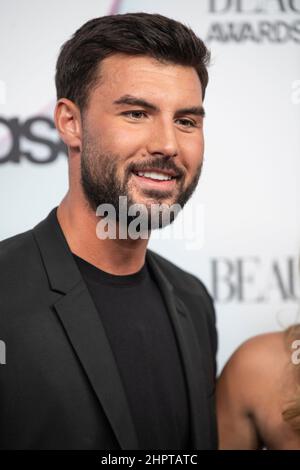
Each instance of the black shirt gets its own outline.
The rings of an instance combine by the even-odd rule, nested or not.
[[[189,407],[185,379],[175,335],[165,304],[147,263],[136,273],[128,275],[114,275],[103,271],[77,256],[73,255],[97,309],[109,340],[121,376],[136,429],[140,449],[189,449]]]

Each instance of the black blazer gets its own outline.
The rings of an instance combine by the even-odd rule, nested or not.
[[[55,207],[48,216],[33,229],[0,242],[0,339],[6,343],[6,364],[0,365],[0,449],[138,449],[137,437],[127,401],[115,360],[98,313],[71,253],[57,219]],[[186,376],[191,413],[191,433],[193,449],[217,449],[217,438],[214,405],[216,337],[214,308],[211,299],[202,283],[195,277],[148,249],[146,255],[167,307],[177,338]]]

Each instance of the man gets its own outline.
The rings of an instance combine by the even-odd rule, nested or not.
[[[56,81],[58,101],[55,112],[56,127],[68,149],[69,167],[69,190],[60,205],[32,230],[2,242],[0,246],[1,281],[1,337],[7,346],[7,362],[1,369],[1,403],[0,436],[1,448],[51,449],[213,449],[217,447],[214,400],[216,337],[214,308],[210,297],[200,280],[146,248],[151,230],[165,225],[164,216],[170,214],[170,223],[177,216],[170,210],[173,205],[183,207],[195,190],[200,174],[204,150],[203,127],[204,110],[202,104],[208,79],[206,66],[210,56],[203,42],[186,26],[160,15],[137,13],[96,18],[83,25],[63,47],[57,62]],[[116,232],[107,237],[101,224],[106,221],[104,208],[116,211],[107,218],[108,225],[115,222]],[[140,216],[131,210],[136,204],[140,209]],[[124,211],[124,199],[129,212]]]

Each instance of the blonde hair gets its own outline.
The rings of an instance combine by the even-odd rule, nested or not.
[[[289,423],[293,430],[300,433],[300,364],[293,364],[296,381],[296,390],[295,394],[293,398],[287,402],[286,407],[283,411],[282,414],[284,420]],[[292,342],[296,340],[300,340],[300,324],[297,324],[290,327],[285,331],[286,339],[286,344],[290,352]]]

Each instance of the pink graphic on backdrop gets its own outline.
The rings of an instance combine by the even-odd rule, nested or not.
[[[113,15],[118,13],[119,12],[122,1],[123,0],[114,0],[112,3],[110,10],[110,13],[109,14]]]

